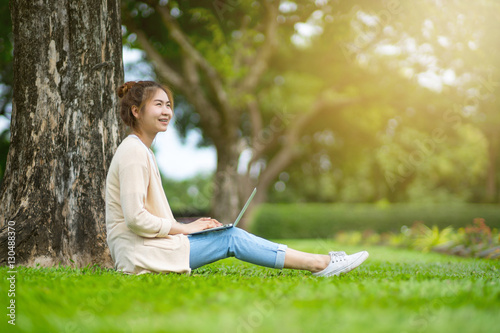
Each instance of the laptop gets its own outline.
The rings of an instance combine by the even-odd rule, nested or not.
[[[246,203],[239,214],[234,223],[230,224],[226,224],[222,226],[213,228],[207,229],[189,234],[190,235],[200,234],[203,233],[215,231],[227,229],[234,227],[236,227],[246,210],[249,205],[255,194],[257,189],[255,187],[254,189]]]

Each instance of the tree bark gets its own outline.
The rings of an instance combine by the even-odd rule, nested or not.
[[[232,223],[235,219],[241,209],[239,192],[240,188],[239,181],[239,176],[237,171],[238,163],[238,158],[241,152],[239,150],[236,141],[229,140],[224,146],[217,147],[217,167],[214,182],[214,192],[211,207],[212,207],[211,214],[212,217],[216,218],[223,223]]]
[[[0,264],[7,264],[7,222],[15,223],[15,264],[49,266],[57,264],[70,265],[70,259],[78,266],[97,263],[110,267],[112,263],[106,243],[105,216],[105,182],[108,168],[114,153],[126,131],[118,117],[116,89],[123,81],[120,5],[120,0],[12,0],[11,7],[14,41],[14,89],[11,128],[11,142],[5,175],[0,192],[1,205],[0,214],[0,241],[1,251]]]

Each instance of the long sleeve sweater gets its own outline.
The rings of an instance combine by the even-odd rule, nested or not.
[[[151,272],[168,272],[189,273],[189,241],[186,235],[169,235],[170,229],[175,220],[164,192],[155,158],[151,150],[144,145],[137,137],[128,136],[120,144],[111,162],[106,181],[106,220],[107,240],[111,255],[117,270],[131,274],[139,274]],[[151,154],[152,158],[148,157],[148,149]]]

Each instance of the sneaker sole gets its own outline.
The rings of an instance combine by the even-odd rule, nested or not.
[[[337,276],[338,276],[343,273],[347,273],[353,270],[359,266],[369,257],[369,253],[366,251],[362,251],[362,255],[355,261],[348,266],[336,271],[333,271],[324,275],[324,277]]]

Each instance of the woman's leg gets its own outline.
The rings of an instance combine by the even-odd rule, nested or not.
[[[194,269],[207,264],[229,257],[235,257],[241,260],[262,266],[280,269],[284,267],[285,261],[286,245],[274,243],[249,233],[239,228],[233,228],[194,235],[189,235],[190,247],[190,267]]]
[[[289,268],[293,269],[306,270],[313,272],[318,272],[326,268],[330,262],[330,256],[328,255],[314,254],[298,251],[287,247],[285,259],[284,268]]]
[[[194,269],[218,260],[233,256],[244,261],[263,266],[274,268],[287,268],[304,270],[308,270],[312,272],[317,272],[326,268],[331,260],[329,255],[312,254],[298,251],[286,247],[286,245],[274,243],[249,233],[239,228],[232,228],[224,230],[211,232],[189,236],[190,244],[190,267]]]

